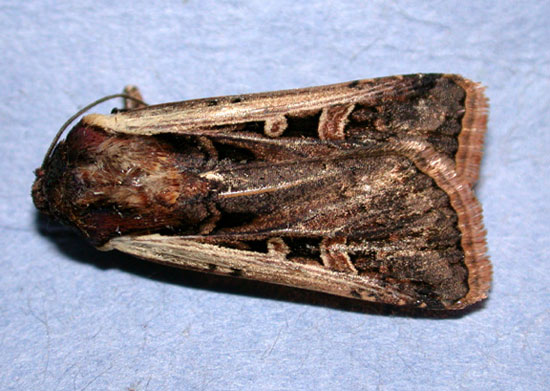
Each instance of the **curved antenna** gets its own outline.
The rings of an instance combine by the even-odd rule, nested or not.
[[[140,104],[147,106],[145,102],[130,95],[123,93],[119,93],[106,96],[95,101],[89,104],[70,117],[61,127],[58,131],[48,149],[46,153],[43,161],[41,167],[44,170],[46,163],[62,135],[69,125],[77,118],[92,108],[106,101],[116,98],[122,98],[134,101]]]

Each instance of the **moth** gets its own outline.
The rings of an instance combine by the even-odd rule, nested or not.
[[[274,283],[375,302],[449,310],[461,309],[487,297],[491,281],[491,265],[487,254],[481,207],[473,191],[479,172],[489,107],[482,86],[455,74],[414,74],[363,80],[318,87],[264,93],[218,97],[143,107],[139,105],[110,115],[88,114],[46,156],[31,191],[37,209],[72,227],[103,251],[115,249],[151,261],[183,268]]]

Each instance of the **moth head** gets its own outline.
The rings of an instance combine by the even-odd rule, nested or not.
[[[35,205],[41,212],[45,214],[49,214],[48,203],[43,190],[44,176],[44,171],[41,167],[35,170],[35,174],[36,178],[33,184],[32,189],[32,195],[33,201]]]
[[[53,218],[61,222],[70,223],[72,213],[70,208],[66,208],[70,203],[68,199],[71,186],[67,186],[67,174],[70,170],[66,155],[66,147],[64,143],[60,143],[49,157],[45,161],[41,167],[35,170],[35,174],[36,178],[32,187],[32,196],[34,204],[40,212]]]

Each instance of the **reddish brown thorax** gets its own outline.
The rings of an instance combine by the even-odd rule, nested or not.
[[[205,156],[193,142],[176,152],[170,143],[159,138],[121,135],[114,136],[100,130],[78,124],[70,133],[65,141],[58,145],[44,167],[37,169],[32,192],[34,202],[38,209],[79,230],[95,244],[101,244],[114,236],[126,233],[145,233],[154,231],[171,230],[176,224],[180,232],[195,232],[202,221],[210,215],[204,201],[210,189],[208,183],[196,174],[205,163]]]

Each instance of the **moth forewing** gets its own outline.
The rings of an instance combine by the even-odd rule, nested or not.
[[[284,129],[288,117],[295,118],[309,117],[317,113],[325,116],[336,108],[351,111],[355,109],[357,118],[365,113],[361,108],[381,108],[393,102],[396,106],[378,112],[376,120],[392,121],[383,115],[391,115],[393,110],[406,117],[409,123],[397,117],[392,125],[397,131],[426,138],[437,130],[438,117],[453,115],[462,116],[460,129],[445,129],[440,135],[444,144],[444,136],[456,138],[456,150],[446,151],[457,163],[457,172],[463,176],[469,184],[474,184],[478,177],[487,120],[488,105],[483,86],[457,75],[425,74],[415,74],[362,80],[317,87],[261,93],[208,98],[149,106],[143,109],[123,112],[108,116],[95,114],[86,116],[82,121],[87,125],[100,127],[107,132],[142,135],[171,134],[193,135],[202,132],[212,135],[220,132],[226,136],[243,124],[261,122],[269,125],[262,128],[269,135],[274,122]],[[332,117],[332,126],[337,127],[347,124],[352,113],[346,111],[342,117]],[[372,121],[372,125],[378,132],[386,132],[388,124]],[[435,90],[434,94],[424,99],[418,95],[420,91]],[[340,135],[328,134],[320,139],[344,138]],[[318,123],[318,130],[326,127],[327,123]],[[443,107],[454,104],[460,103],[460,107]],[[416,100],[416,107],[410,104],[410,100]]]
[[[141,258],[172,266],[198,271],[244,278],[329,293],[340,296],[398,305],[413,304],[425,307],[425,303],[415,302],[415,298],[409,296],[397,290],[378,278],[338,272],[313,265],[289,261],[280,253],[275,250],[265,254],[259,254],[253,251],[239,250],[202,243],[184,237],[164,236],[155,234],[131,237],[123,236],[111,239],[102,249],[107,250],[115,249]]]
[[[197,270],[242,277],[378,302],[442,309],[458,309],[485,298],[490,286],[491,268],[486,251],[481,209],[471,189],[478,176],[488,106],[481,86],[457,75],[420,74],[367,80],[296,90],[213,98],[151,106],[110,115],[91,114],[83,118],[38,172],[33,191],[34,202],[41,210],[77,228],[96,245],[133,254],[146,259]]]

